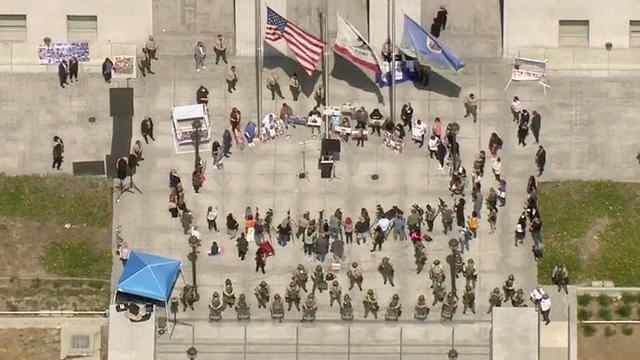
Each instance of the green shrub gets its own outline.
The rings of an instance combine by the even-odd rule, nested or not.
[[[608,326],[607,326],[604,331],[604,335],[607,337],[610,337],[616,334],[616,332],[615,328]]]
[[[104,282],[100,281],[91,281],[88,283],[89,287],[90,287],[97,290],[102,290],[105,284]]]
[[[6,306],[8,311],[18,311],[18,305],[13,303],[12,301],[7,300],[6,302]]]
[[[585,321],[590,319],[592,315],[591,311],[589,311],[585,309],[579,309],[577,315],[578,320],[581,321]]]
[[[607,309],[600,309],[597,314],[598,318],[599,318],[602,320],[608,321],[612,319],[612,314],[611,310]]]
[[[41,284],[42,283],[40,278],[36,278],[31,280],[31,287],[35,289],[40,288]]]
[[[594,335],[597,331],[596,327],[590,324],[584,324],[580,327],[582,327],[583,332],[586,337],[590,337]]]
[[[628,336],[632,335],[633,333],[633,328],[625,325],[625,326],[622,327],[621,331],[623,335]]]
[[[607,307],[611,304],[612,300],[610,296],[603,294],[602,294],[598,296],[598,302],[601,307]]]
[[[623,293],[622,294],[622,301],[626,304],[628,305],[637,301],[638,299],[638,295],[633,293],[625,292]]]
[[[615,311],[617,315],[618,315],[621,317],[626,318],[630,317],[632,313],[632,309],[631,306],[627,305],[623,305],[623,306],[618,307]]]
[[[579,305],[584,307],[585,306],[589,305],[592,299],[591,295],[589,294],[582,294],[577,297],[577,301]]]

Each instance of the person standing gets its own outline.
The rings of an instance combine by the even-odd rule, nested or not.
[[[296,73],[294,73],[291,78],[290,81],[289,87],[293,98],[293,101],[297,101],[301,91],[301,86],[300,84]]]
[[[215,64],[217,65],[221,57],[225,64],[227,64],[228,63],[226,57],[226,43],[224,39],[221,34],[218,34],[216,39],[214,41],[214,53],[215,51],[216,59]]]
[[[527,111],[523,110],[521,114],[520,120],[518,124],[517,136],[518,140],[518,145],[526,146],[526,142],[525,141],[529,131],[528,124],[528,118],[529,116]]]
[[[68,65],[66,60],[62,60],[59,64],[58,69],[58,74],[60,86],[63,88],[68,84],[67,79],[69,72],[69,70]]]
[[[519,120],[521,112],[522,112],[522,106],[518,97],[514,95],[510,108],[513,118],[513,122],[517,122]]]
[[[53,158],[52,169],[55,168],[59,171],[63,160],[64,146],[64,144],[61,138],[57,136],[53,136],[53,145],[52,154]]]
[[[271,91],[272,99],[273,100],[275,100],[275,96],[276,94],[282,99],[284,99],[284,96],[282,94],[279,83],[279,78],[276,72],[272,71],[267,81],[267,88]]]
[[[105,58],[105,59],[102,65],[102,74],[105,81],[105,82],[109,83],[111,82],[113,66],[113,62],[109,58]]]
[[[261,270],[263,274],[265,274],[265,270],[264,268],[266,264],[265,261],[266,257],[263,249],[259,247],[256,251],[255,259],[256,263],[256,270],[254,271],[258,272],[258,270]]]
[[[551,278],[553,283],[557,286],[557,291],[560,292],[563,288],[567,295],[568,293],[567,283],[569,282],[568,273],[566,269],[563,264],[559,264],[554,267]]]
[[[391,62],[391,40],[389,39],[387,39],[383,44],[381,52],[382,58],[384,62]]]
[[[538,176],[541,176],[544,170],[544,167],[546,163],[546,150],[540,145],[536,153],[535,160],[538,170]]]
[[[70,82],[74,82],[74,77],[76,82],[78,82],[78,75],[79,65],[78,61],[76,57],[72,57],[69,62],[69,76]]]
[[[154,127],[152,119],[148,116],[147,115],[141,123],[141,125],[140,130],[142,135],[145,140],[146,144],[148,144],[148,137],[149,137],[154,141],[156,140],[155,139],[153,135],[153,131]]]
[[[442,26],[437,20],[438,19],[434,18],[430,29],[431,31],[430,32],[433,37],[438,38],[440,35],[440,33]]]
[[[314,96],[315,102],[316,100],[316,105],[317,107],[324,106],[326,105],[325,100],[325,94],[323,85],[321,83],[316,89]]]
[[[475,124],[477,120],[477,115],[478,101],[474,94],[475,93],[470,93],[467,98],[465,102],[465,107],[466,113],[464,117],[467,118],[470,114],[472,117]],[[445,23],[446,21],[446,14],[445,16]]]
[[[240,128],[241,118],[241,113],[239,109],[235,107],[233,107],[230,113],[229,118],[230,125],[233,133],[235,134],[236,131],[241,132]]]
[[[154,60],[158,60],[156,56],[157,47],[155,42],[153,36],[150,35],[147,40],[145,44],[145,49],[146,49],[148,53],[150,58]]]
[[[217,232],[219,231],[217,227],[216,221],[218,215],[217,211],[217,207],[209,206],[206,214],[206,218],[208,225],[208,227],[209,231],[214,230]]]
[[[238,257],[242,260],[240,261],[244,261],[246,254],[248,250],[248,241],[246,237],[245,238],[245,233],[241,233],[240,237],[236,240],[236,244],[238,251]]]
[[[551,301],[548,294],[545,293],[539,303],[538,307],[545,323],[547,326],[550,322],[549,316],[551,307]]]
[[[446,8],[445,5],[441,5],[436,15],[436,17],[435,21],[439,23],[441,27],[441,30],[444,31],[446,26],[448,13]]]
[[[412,133],[412,140],[419,145],[420,149],[424,144],[424,138],[425,134],[427,131],[427,125],[423,123],[419,118],[411,129]],[[410,124],[410,119],[409,122]]]
[[[143,52],[141,56],[140,57],[139,65],[138,67],[142,73],[143,77],[146,77],[146,71],[150,74],[155,74],[151,69],[151,59],[149,55],[147,48],[143,48],[142,51]]]
[[[532,113],[530,128],[534,137],[536,144],[539,142],[539,138],[541,123],[541,118],[540,114],[536,111],[534,110]]]
[[[406,102],[408,103],[404,104],[401,110],[401,118],[403,121],[403,126],[405,126],[409,129],[411,129],[412,125],[411,121],[413,113],[413,109],[410,102]]]
[[[196,71],[198,72],[202,69],[206,69],[206,65],[205,67],[204,62],[206,55],[206,53],[202,42],[198,41],[194,49],[194,55]]]
[[[236,90],[236,85],[238,81],[238,78],[236,72],[236,67],[232,65],[227,71],[226,76],[226,80],[229,94]]]
[[[203,85],[201,85],[198,89],[196,93],[196,100],[197,104],[203,104],[208,105],[208,100],[209,90]]]
[[[499,182],[501,179],[501,165],[502,167],[501,159],[502,158],[498,157],[493,161],[492,169],[495,179],[495,180]]]

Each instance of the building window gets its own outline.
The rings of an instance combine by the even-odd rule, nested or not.
[[[26,41],[27,36],[26,27],[26,15],[8,15],[0,14],[0,41]]]
[[[77,41],[97,41],[98,37],[97,30],[97,16],[73,15],[67,15],[67,30],[68,32],[67,37],[70,42]]]
[[[589,47],[589,20],[559,20],[559,40],[558,47]]]
[[[640,20],[631,20],[630,23],[630,29],[629,38],[630,36],[629,45],[631,47],[640,47]]]

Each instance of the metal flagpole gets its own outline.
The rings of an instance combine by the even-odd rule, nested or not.
[[[390,117],[393,123],[395,123],[396,100],[395,77],[395,68],[396,70],[395,61],[395,0],[389,0],[390,7],[391,27],[391,61],[390,65],[391,87],[390,91],[391,93],[390,106],[391,112]]]
[[[324,95],[324,106],[327,107],[329,103],[329,84],[328,61],[328,48],[325,44],[323,51],[323,73]],[[322,40],[326,43],[328,43],[328,0],[324,0],[323,9],[320,13],[322,30]],[[328,115],[325,115],[323,109],[324,127],[324,138],[328,138],[329,132],[329,119]]]
[[[261,118],[263,102],[262,81],[263,59],[263,46],[262,27],[261,12],[263,7],[262,4],[262,0],[255,0],[255,35],[256,47],[255,51],[256,61],[256,76],[257,120],[257,124],[258,134],[260,134],[261,128]]]

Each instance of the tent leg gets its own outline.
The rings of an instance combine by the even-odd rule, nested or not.
[[[512,79],[510,79],[504,89],[505,92],[509,87],[512,81]]]

